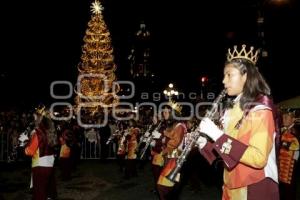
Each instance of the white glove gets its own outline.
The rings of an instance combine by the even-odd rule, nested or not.
[[[20,135],[18,139],[20,141],[20,145],[21,147],[25,146],[27,140],[28,141],[29,140],[28,136],[24,133],[20,134]]]
[[[197,139],[196,143],[200,151],[206,144],[207,142],[207,139],[205,137],[199,136],[198,141]]]
[[[200,132],[204,133],[209,136],[212,140],[216,141],[219,138],[224,134],[224,132],[218,128],[218,127],[213,121],[208,118],[203,118],[203,119],[200,124],[199,127]]]
[[[154,141],[153,139],[150,144],[151,147],[155,147],[156,143],[155,139]]]
[[[20,142],[23,142],[30,139],[28,137],[25,133],[24,133],[20,134],[20,135],[18,139]]]
[[[147,131],[144,135],[144,137],[149,137],[150,133]]]
[[[160,138],[161,135],[162,134],[157,131],[153,131],[152,134],[154,139],[156,139]]]
[[[144,137],[143,139],[142,137],[142,142],[147,142],[148,138],[149,137]]]

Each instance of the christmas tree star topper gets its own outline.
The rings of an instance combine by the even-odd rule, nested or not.
[[[91,11],[95,14],[101,14],[102,10],[104,10],[103,6],[102,6],[98,0],[95,0],[94,4],[93,2],[91,6]]]

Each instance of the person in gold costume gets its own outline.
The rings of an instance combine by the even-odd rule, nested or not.
[[[210,140],[205,137],[199,137],[198,144],[201,154],[211,163],[215,160],[216,155],[220,157],[224,164],[223,187],[222,200],[279,200],[278,173],[276,152],[278,151],[279,137],[279,133],[278,114],[272,100],[270,88],[256,66],[259,51],[255,51],[253,47],[248,47],[242,44],[241,48],[235,45],[233,49],[228,49],[227,60],[225,64],[223,82],[227,95],[234,98],[232,105],[225,110],[219,118],[220,123],[216,123],[211,119],[207,118],[202,119],[198,128],[198,131],[205,134]]]

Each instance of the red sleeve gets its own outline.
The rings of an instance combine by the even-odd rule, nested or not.
[[[223,160],[227,169],[230,170],[232,169],[239,163],[240,159],[244,153],[247,148],[247,145],[225,134],[223,134],[213,145],[213,147]]]
[[[34,133],[31,138],[29,145],[25,148],[25,154],[29,156],[33,156],[37,150],[38,148],[38,138],[36,133]]]
[[[208,164],[212,164],[213,162],[216,158],[216,157],[213,152],[213,147],[214,147],[212,143],[211,142],[207,142],[205,146],[200,150],[201,155],[210,163]]]
[[[181,125],[179,125],[174,128],[174,129],[171,137],[167,144],[165,149],[163,150],[163,154],[167,154],[170,153],[179,146],[183,138],[185,133],[185,128]]]

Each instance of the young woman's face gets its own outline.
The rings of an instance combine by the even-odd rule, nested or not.
[[[167,108],[164,108],[162,112],[163,118],[164,120],[168,120],[169,119],[171,110]]]
[[[225,66],[224,70],[224,74],[223,83],[228,95],[231,96],[236,96],[242,93],[244,85],[246,81],[247,76],[246,74],[242,75],[241,74],[239,70],[232,65],[234,64],[229,64]]]

